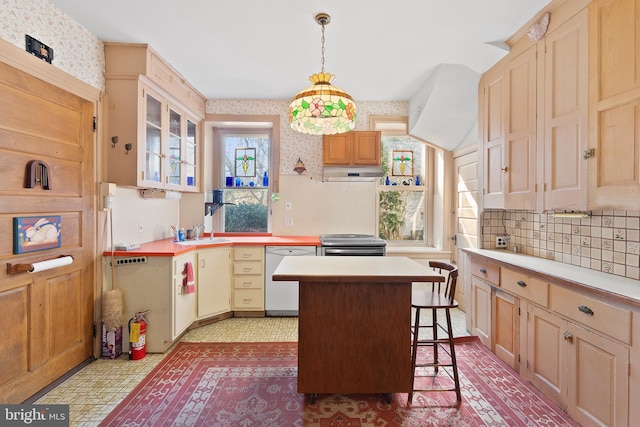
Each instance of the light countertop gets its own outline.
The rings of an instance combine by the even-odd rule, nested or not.
[[[273,281],[331,281],[350,282],[361,281],[393,283],[391,282],[403,283],[410,282],[443,281],[443,276],[437,274],[433,270],[406,257],[338,256],[312,257],[297,257],[293,256],[284,258],[273,274]]]
[[[633,305],[640,309],[640,281],[581,267],[542,258],[522,254],[518,254],[507,251],[466,248],[465,252],[492,260],[505,267],[513,266],[526,269],[545,277],[551,282],[556,282],[585,290]]]
[[[124,251],[115,251],[113,256],[174,256],[183,254],[198,249],[211,248],[225,246],[320,246],[320,241],[319,236],[273,236],[269,234],[245,235],[230,233],[215,233],[214,236],[218,241],[211,242],[208,235],[203,237],[197,242],[191,240],[189,246],[182,245],[174,242],[170,238],[142,244],[139,249]],[[106,249],[102,254],[110,257],[111,251]],[[226,240],[220,242],[220,238]]]

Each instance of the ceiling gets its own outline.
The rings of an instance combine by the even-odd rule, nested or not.
[[[121,0],[99,1],[75,0],[50,0],[59,8],[104,41],[147,43],[189,80],[206,98],[263,99],[288,99],[310,84],[307,77],[321,70],[321,28],[313,19],[318,12],[327,12],[332,18],[325,31],[325,71],[336,75],[336,85],[348,91],[356,101],[407,101],[428,81],[438,64],[459,64],[481,74],[507,53],[499,46],[551,1],[545,0],[328,0],[322,2],[311,0],[188,0]]]

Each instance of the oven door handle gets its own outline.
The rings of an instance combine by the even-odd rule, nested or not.
[[[343,248],[325,247],[322,251],[323,255],[328,256],[384,256],[384,249],[382,250],[378,247],[369,248],[365,247],[351,248]]]

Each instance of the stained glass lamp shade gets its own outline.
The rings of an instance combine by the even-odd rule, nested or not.
[[[335,134],[347,132],[355,128],[356,112],[356,106],[351,96],[343,90],[333,85],[334,75],[324,72],[324,28],[330,21],[329,15],[323,13],[316,15],[316,22],[322,26],[322,71],[309,77],[313,85],[297,93],[293,98],[290,105],[289,120],[291,128],[299,132],[314,135]]]

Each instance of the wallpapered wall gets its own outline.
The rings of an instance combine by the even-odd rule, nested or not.
[[[54,57],[52,65],[92,86],[104,90],[104,51],[102,42],[94,35],[47,0],[0,0],[0,37],[21,49],[25,50],[25,34],[29,35],[52,48],[54,52]]]
[[[288,122],[289,100],[212,99],[207,102],[206,113],[211,114],[280,115],[281,119],[280,128],[281,160],[280,175],[296,175],[293,169],[299,156],[303,161],[307,170],[306,175],[320,175],[322,171],[322,151],[321,136],[314,136],[300,133],[292,130]],[[383,102],[361,101],[356,100],[357,110],[356,130],[369,130],[369,115],[408,115],[408,102]]]

